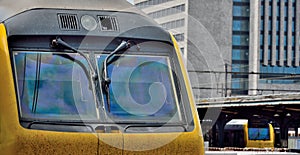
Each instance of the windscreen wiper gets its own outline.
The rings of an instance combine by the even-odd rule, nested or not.
[[[92,85],[91,87],[94,94],[94,100],[96,101],[97,107],[101,104],[100,103],[98,96],[97,82],[98,76],[89,58],[82,52],[76,49],[67,43],[62,40],[61,38],[57,37],[57,38],[52,40],[51,45],[53,47],[57,48],[61,46],[81,55],[88,63],[90,69],[89,80]]]
[[[111,79],[109,78],[107,68],[109,64],[108,65],[108,60],[117,53],[121,51],[125,51],[126,49],[130,48],[131,44],[129,42],[131,41],[122,41],[116,49],[106,57],[103,63],[103,81],[102,83],[103,89],[105,92],[106,93],[107,107],[108,112],[110,112],[110,99],[109,86],[111,82]]]

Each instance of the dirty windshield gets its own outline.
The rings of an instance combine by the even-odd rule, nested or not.
[[[110,87],[111,111],[107,111],[106,97],[104,92],[100,93],[99,99],[101,104],[97,108],[97,103],[94,99],[93,91],[91,83],[88,77],[89,72],[87,63],[82,56],[72,53],[28,52],[14,52],[14,57],[17,81],[17,87],[19,95],[19,106],[21,118],[37,120],[41,119],[52,120],[100,120],[101,112],[117,121],[142,122],[146,121],[154,123],[165,122],[177,122],[181,121],[180,108],[177,98],[173,74],[168,56],[156,56],[136,55],[116,56],[109,61],[108,72],[111,82]],[[95,58],[98,65],[98,70],[102,69],[104,60],[107,55],[102,53]],[[96,90],[101,90],[101,86],[97,86]]]
[[[153,122],[166,122],[172,118],[175,121],[179,121],[180,117],[178,113],[179,108],[174,82],[173,72],[171,69],[169,57],[163,56],[130,55],[119,56],[121,55],[113,57],[111,61],[108,62],[108,74],[111,79],[110,91],[111,116],[117,120],[128,120],[132,121],[143,120],[147,120]],[[107,55],[97,55],[98,67],[101,67],[102,64]],[[106,98],[104,95],[104,99],[106,102]],[[161,119],[157,119],[158,116]]]
[[[23,118],[27,118],[38,119],[38,118],[75,120],[86,119],[97,119],[97,115],[95,103],[92,91],[89,87],[89,81],[86,72],[82,66],[86,66],[84,59],[76,54],[43,53],[27,52],[19,52],[14,54],[15,66],[17,74],[17,83],[19,95],[21,116]],[[77,59],[77,62],[72,60]]]

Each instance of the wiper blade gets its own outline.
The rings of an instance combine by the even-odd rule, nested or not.
[[[130,48],[130,44],[129,42],[131,41],[122,41],[118,47],[111,53],[106,57],[103,63],[104,68],[103,71],[103,88],[106,94],[107,105],[107,109],[109,113],[110,111],[110,99],[109,86],[111,82],[111,79],[109,78],[107,68],[109,64],[108,65],[108,60],[117,53],[121,51],[125,51],[126,49]]]
[[[87,61],[91,71],[90,75],[93,80],[95,81],[97,78],[98,77],[96,72],[91,63],[88,57],[82,52],[76,49],[65,42],[60,38],[55,38],[57,39],[53,39],[51,43],[52,47],[57,47],[62,46],[73,51],[74,52],[79,54]]]
[[[61,46],[65,48],[69,49],[76,53],[80,54],[88,63],[90,70],[90,80],[92,84],[91,89],[92,87],[92,91],[94,94],[94,99],[97,105],[97,108],[100,104],[100,102],[98,97],[97,84],[98,84],[97,82],[98,76],[91,62],[87,56],[82,52],[76,49],[67,43],[62,40],[62,39],[58,37],[55,39],[53,39],[51,43],[52,47],[57,47]]]

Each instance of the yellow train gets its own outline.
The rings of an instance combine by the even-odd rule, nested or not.
[[[160,27],[126,2],[119,0],[104,1],[100,0],[31,0],[27,1],[0,1],[0,147],[0,154],[118,154],[204,154],[202,133],[186,71],[182,61],[181,54],[174,37]]]
[[[273,126],[270,124],[265,122],[253,123],[249,123],[248,120],[244,119],[233,119],[226,124],[224,130],[224,145],[227,147],[238,147],[245,148],[243,147],[253,148],[274,148],[275,138],[275,134]]]

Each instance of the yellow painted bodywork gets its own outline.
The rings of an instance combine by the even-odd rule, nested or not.
[[[274,130],[273,126],[270,124],[269,123],[269,128],[270,140],[249,140],[248,137],[248,125],[246,125],[248,124],[244,125],[244,133],[246,134],[244,134],[246,142],[246,147],[253,148],[274,148],[275,139]]]
[[[7,41],[6,31],[4,25],[0,23],[0,63],[1,61],[0,70],[0,130],[0,154],[6,155],[25,154],[85,154],[97,154],[98,150],[98,141],[97,134],[89,133],[85,133],[57,132],[37,130],[31,130],[21,127],[19,122],[16,95],[12,71],[10,58]]]
[[[193,132],[174,133],[170,133],[136,134],[125,134],[124,137],[124,155],[135,154],[144,154],[148,155],[159,154],[176,154],[180,155],[182,154],[197,155],[202,154],[204,155],[204,152],[202,140],[202,135],[199,135],[199,131],[198,134],[195,129]]]
[[[182,62],[179,48],[173,36],[172,38],[180,63],[181,69],[183,73],[185,83],[187,87],[190,104],[192,109],[195,127],[193,131],[190,132],[166,133],[103,133],[99,132],[95,133],[61,132],[26,129],[20,126],[19,120],[16,92],[14,84],[12,69],[5,27],[3,24],[0,24],[0,105],[0,154],[6,155],[25,154],[59,154],[86,154],[90,155],[97,154],[171,154],[204,154],[204,149],[202,133],[198,117],[187,74]]]

